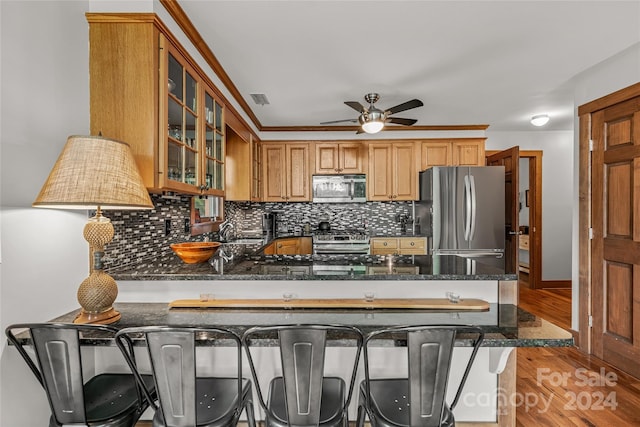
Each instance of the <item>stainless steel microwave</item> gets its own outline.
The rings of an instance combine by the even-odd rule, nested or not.
[[[363,174],[346,174],[344,175],[313,175],[312,181],[313,203],[345,203],[366,202],[366,176]]]

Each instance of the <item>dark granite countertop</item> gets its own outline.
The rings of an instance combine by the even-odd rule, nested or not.
[[[259,325],[325,323],[354,325],[365,334],[374,330],[397,325],[420,324],[448,324],[475,325],[481,327],[485,333],[484,347],[563,347],[573,345],[572,335],[559,327],[514,305],[506,304],[490,304],[490,309],[485,311],[459,311],[441,310],[337,309],[333,310],[301,309],[170,309],[166,303],[116,303],[114,307],[121,313],[121,319],[113,325],[117,328],[152,325],[195,326],[215,325],[227,327],[240,334],[250,327]],[[113,340],[97,336],[83,340],[85,345],[113,345]],[[51,320],[57,322],[71,322],[77,314],[77,310]],[[339,346],[351,345],[336,338],[330,345]],[[275,345],[275,341],[264,340],[266,345]]]
[[[173,252],[164,256],[130,265],[112,268],[107,271],[118,281],[137,280],[517,280],[517,275],[504,273],[504,260],[489,257],[477,258],[469,258],[452,255],[400,255],[392,256],[362,255],[297,255],[293,256],[275,255],[268,256],[256,254],[255,248],[250,245],[224,245],[222,250],[217,253],[209,262],[197,264],[184,264]]]

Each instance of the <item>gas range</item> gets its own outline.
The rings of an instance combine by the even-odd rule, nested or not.
[[[370,254],[370,239],[368,234],[357,230],[336,230],[334,231],[320,231],[313,235],[313,254]]]

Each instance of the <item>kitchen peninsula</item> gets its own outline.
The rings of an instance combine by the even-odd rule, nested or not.
[[[456,418],[463,426],[466,422],[488,426],[515,426],[515,377],[516,347],[570,346],[574,341],[569,333],[517,307],[517,276],[504,273],[500,258],[489,262],[457,256],[405,255],[384,256],[372,255],[262,255],[249,245],[225,244],[208,263],[184,264],[174,253],[147,261],[112,267],[109,271],[118,282],[119,292],[115,307],[121,314],[121,320],[113,325],[119,328],[154,324],[227,326],[240,333],[253,325],[313,323],[338,323],[356,326],[365,333],[384,327],[407,324],[476,324],[485,331],[486,337],[465,387],[464,397],[456,408]],[[172,306],[172,302],[183,299],[197,300],[202,299],[230,300],[235,298],[283,300],[289,298],[301,300],[324,299],[352,299],[366,302],[367,294],[377,301],[395,298],[416,299],[446,299],[447,292],[457,293],[462,301],[478,299],[486,302],[486,309],[469,309],[460,303],[459,308],[435,309],[370,307],[312,308],[281,307],[277,308],[253,307],[226,308],[214,307],[187,308]],[[115,363],[117,350],[110,340],[88,339],[83,343],[96,351],[95,369],[100,370]],[[329,343],[327,368],[332,375],[347,375],[339,361],[354,350],[349,343],[338,340]],[[387,362],[382,368],[390,374],[401,368],[398,343],[381,343]],[[470,349],[462,340],[456,347],[451,382],[459,381],[460,367]],[[215,356],[230,350],[221,342],[205,349]],[[53,321],[72,321],[76,311],[57,316]],[[266,342],[266,357],[277,357],[274,345]],[[351,419],[355,419],[356,396],[349,410]],[[265,379],[272,373],[263,371]]]

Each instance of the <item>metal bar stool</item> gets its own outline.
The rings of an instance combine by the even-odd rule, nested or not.
[[[87,337],[113,337],[118,329],[104,325],[49,323],[26,323],[9,325],[5,332],[9,340],[16,348],[46,392],[51,410],[49,427],[58,427],[69,424],[75,424],[88,426],[119,427],[134,426],[155,395],[155,389],[150,375],[143,375],[138,379],[145,385],[146,397],[139,387],[133,375],[126,373],[101,373],[92,377],[85,381],[80,346],[80,335]],[[32,346],[35,357],[35,362],[26,349]],[[129,362],[135,366],[135,357]]]
[[[151,363],[151,368],[158,398],[158,403],[152,402],[155,413],[152,424],[155,427],[224,427],[237,425],[243,410],[246,411],[248,426],[255,427],[251,381],[242,377],[242,354],[240,337],[230,330],[217,327],[189,327],[150,326],[125,328],[116,333],[116,342],[122,351],[136,377],[140,382],[141,378],[134,365],[129,350],[131,343],[136,344],[140,341],[146,346]],[[231,377],[220,377],[198,374],[197,367],[202,366],[212,367],[227,360],[207,359],[203,356],[197,357],[197,346],[208,346],[223,341],[232,344],[236,347],[236,374]]]
[[[363,342],[362,333],[354,327],[339,325],[283,325],[277,326],[254,327],[246,331],[243,337],[243,342],[248,358],[261,407],[265,412],[265,423],[267,427],[302,426],[320,426],[327,427],[348,426],[348,416],[347,409],[353,393],[357,368]],[[328,338],[355,341],[355,355],[351,367],[350,383],[348,387],[342,377],[326,376],[324,372],[326,343]],[[270,380],[268,396],[265,400],[258,381],[258,375],[252,349],[260,345],[260,340],[274,339],[278,339],[282,374]]]
[[[418,427],[455,426],[453,410],[457,403],[478,350],[484,338],[484,334],[480,328],[469,326],[438,325],[406,326],[383,329],[372,332],[365,339],[364,350],[365,380],[361,383],[357,425],[363,427],[366,414],[374,427]],[[401,378],[371,378],[370,346],[372,342],[382,339],[391,339],[406,346],[408,362],[408,376]],[[473,348],[454,398],[450,405],[445,402],[451,363],[456,338],[468,340]]]

